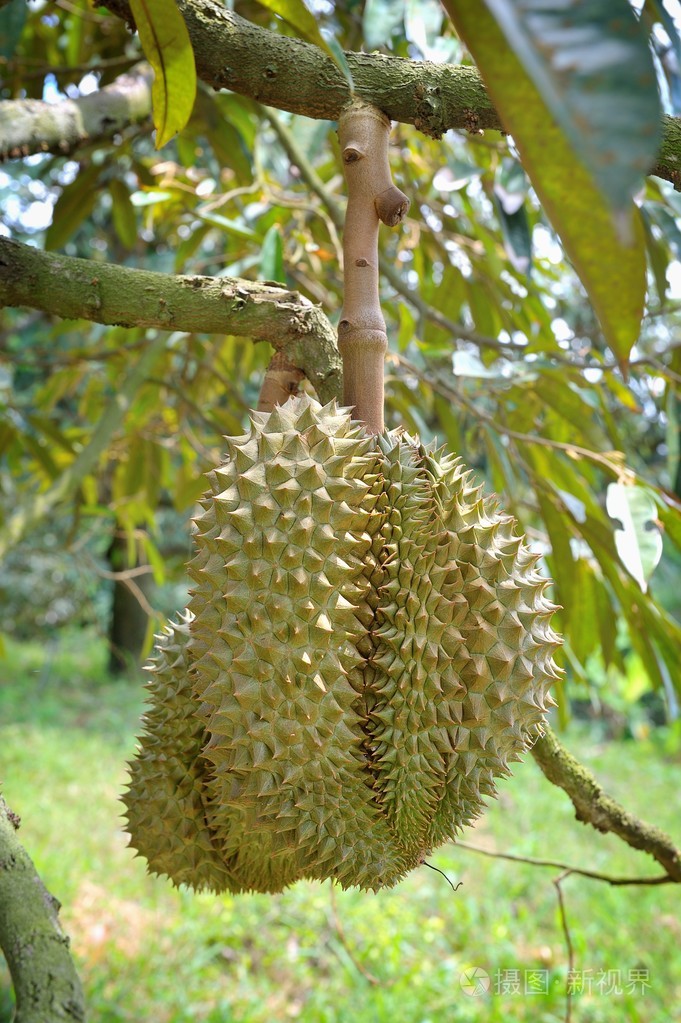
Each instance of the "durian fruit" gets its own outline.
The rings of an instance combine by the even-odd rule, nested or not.
[[[203,726],[196,716],[189,676],[188,642],[191,614],[187,613],[177,622],[169,622],[157,643],[157,659],[147,670],[152,673],[148,686],[149,709],[144,717],[145,731],[136,759],[132,763],[130,789],[125,799],[129,830],[135,837],[134,845],[155,872],[172,877],[177,884],[186,883],[197,887],[223,888],[226,882],[227,871],[206,820],[206,777],[209,766],[201,755],[206,736]]]
[[[347,402],[365,426],[351,419],[350,411],[303,396],[253,416],[250,433],[227,440],[227,459],[212,474],[195,535],[196,556],[189,569],[194,585],[188,616],[161,637],[150,686],[151,707],[125,799],[132,845],[146,857],[151,869],[181,883],[218,890],[276,892],[303,877],[375,890],[395,883],[478,815],[509,766],[533,741],[550,701],[548,689],[558,674],[551,656],[559,640],[549,626],[554,607],[544,595],[548,582],[536,569],[537,560],[514,531],[514,521],[473,485],[461,462],[402,433],[383,430],[383,362],[387,341],[378,295],[377,220],[397,224],[409,202],[391,183],[388,160],[389,119],[364,101],[356,101],[340,116],[339,135],[349,193],[344,246],[346,289],[339,328]]]
[[[333,878],[343,886],[378,889],[395,883],[480,814],[496,783],[535,738],[551,700],[547,691],[558,673],[551,657],[559,641],[549,625],[553,611],[536,558],[514,532],[514,522],[475,486],[460,461],[400,433],[370,435],[342,409],[302,396],[266,413],[254,413],[250,433],[227,440],[227,461],[212,473],[195,536],[196,556],[189,568],[194,584],[189,617],[162,637],[150,687],[151,705],[126,800],[132,845],[147,857],[151,869],[176,881],[220,891],[278,891],[300,878]]]

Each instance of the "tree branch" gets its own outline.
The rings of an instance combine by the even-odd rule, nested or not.
[[[120,76],[112,83],[93,93],[52,104],[32,99],[0,100],[0,163],[8,158],[24,157],[37,152],[51,152],[66,155],[77,149],[83,142],[112,137],[130,125],[144,121],[150,117],[153,72],[147,64],[140,64],[129,73]]]
[[[178,0],[194,48],[198,77],[218,90],[224,88],[277,108],[314,118],[336,120],[351,98],[347,81],[333,62],[319,48],[295,38],[280,35],[246,21],[214,0]],[[410,60],[386,55],[347,52],[346,57],[355,83],[355,94],[381,109],[392,120],[412,124],[428,136],[439,139],[447,130],[503,129],[476,68]],[[659,158],[651,172],[679,185],[681,181],[681,119],[664,117],[664,136]],[[135,27],[128,0],[105,0],[103,6]]]
[[[522,856],[517,854],[505,853],[487,849],[465,841],[456,840],[455,844],[457,848],[461,848],[488,857],[539,867],[548,867],[561,870],[565,875],[572,874],[616,886],[655,886],[674,883],[674,879],[667,874],[650,877],[620,877],[571,866],[558,861]]]
[[[248,22],[215,0],[178,0],[178,6],[184,16],[196,58],[197,75],[218,90],[224,88],[250,97],[270,106],[319,119],[338,120],[341,110],[351,99],[348,83],[333,61],[318,48],[299,39],[281,35]],[[414,124],[427,134],[437,138],[451,127],[470,128],[500,127],[498,117],[474,68],[407,60],[380,54],[346,53],[355,86],[355,94],[377,106],[393,120]],[[127,0],[106,0],[104,6],[134,27],[134,20]]]
[[[532,755],[549,781],[566,792],[574,805],[577,819],[603,833],[612,832],[633,848],[647,852],[658,861],[672,880],[681,883],[681,852],[667,835],[659,829],[642,821],[627,811],[604,791],[588,769],[581,764],[565,749],[551,730],[547,729],[532,748]]]
[[[351,97],[347,82],[334,63],[317,47],[254,25],[212,0],[177,0],[190,32],[200,79],[217,89],[225,88],[277,108],[315,118],[336,120]],[[414,125],[425,134],[438,139],[448,130],[503,129],[475,67],[412,61],[387,55],[346,52],[346,56],[354,79],[356,95],[377,105],[392,120]],[[0,102],[0,159],[21,157],[40,151],[70,152],[86,139],[110,137],[130,123],[144,121],[151,113],[149,80],[142,81],[141,66],[95,94],[51,105],[32,100],[15,100]],[[681,188],[681,118],[663,117],[663,138],[658,159],[651,172]],[[134,27],[128,0],[106,0],[105,6]]]
[[[84,1021],[85,1015],[83,992],[69,950],[69,940],[62,930],[58,920],[59,903],[44,887],[31,860],[17,838],[18,819],[0,795],[0,945],[7,961],[15,991],[17,1006],[15,1023],[51,1023]]]
[[[0,237],[0,306],[25,306],[67,319],[84,319],[103,324],[156,328],[164,330],[226,334],[268,341],[308,377],[323,403],[341,394],[341,368],[334,331],[323,311],[305,298],[278,285],[251,282],[237,278],[171,275],[49,253]]]

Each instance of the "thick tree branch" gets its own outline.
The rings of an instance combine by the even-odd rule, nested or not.
[[[85,1017],[83,993],[69,950],[69,941],[60,926],[58,918],[59,903],[44,887],[28,855],[17,838],[18,819],[0,796],[0,938],[0,946],[7,961],[15,991],[17,1006],[15,1023],[80,1023]]]
[[[98,91],[75,99],[66,99],[53,104],[31,99],[0,101],[0,160],[22,157],[39,152],[53,152],[65,155],[77,149],[83,142],[110,137],[131,125],[149,119],[151,111],[151,86],[154,74],[149,66],[142,64]]]
[[[178,5],[185,19],[196,57],[197,74],[206,83],[251,97],[265,104],[314,118],[338,120],[341,110],[351,99],[347,81],[332,60],[316,47],[297,39],[280,35],[246,21],[215,0],[178,0]],[[393,120],[414,124],[427,134],[437,138],[450,128],[500,127],[498,119],[475,68],[406,60],[379,54],[346,53],[357,95],[377,106]],[[133,26],[134,20],[127,0],[106,0],[104,6]]]
[[[657,162],[650,173],[661,178],[671,181],[677,191],[681,191],[681,118],[667,116],[663,117],[663,131],[662,140]]]
[[[351,98],[347,82],[335,64],[317,47],[254,25],[225,8],[218,0],[178,0],[195,52],[198,77],[217,89],[225,88],[274,107],[314,118],[336,120]],[[412,124],[428,135],[438,139],[448,130],[502,129],[502,125],[475,67],[412,61],[383,54],[345,53],[355,83],[355,94],[381,109],[392,120]],[[681,119],[664,118],[664,136],[659,158],[651,172],[678,185],[681,181]],[[128,0],[105,0],[104,6],[134,26]]]
[[[681,852],[667,835],[659,829],[645,823],[627,811],[603,790],[588,769],[581,764],[563,747],[554,733],[548,728],[531,750],[534,758],[549,781],[566,792],[574,805],[577,819],[604,833],[612,832],[633,848],[647,852],[658,861],[672,880],[681,883]]]
[[[317,48],[298,39],[279,35],[249,22],[212,0],[177,0],[187,22],[195,53],[199,77],[217,89],[226,88],[274,107],[310,117],[337,120],[350,98],[348,84],[334,63]],[[346,53],[354,79],[356,95],[377,105],[390,119],[414,125],[426,134],[438,139],[448,130],[502,129],[501,123],[475,67],[412,61],[383,54]],[[0,103],[0,158],[20,157],[41,151],[71,152],[84,139],[109,137],[131,123],[145,120],[151,114],[148,81],[142,83],[137,69],[95,94],[51,105],[35,101],[12,100]],[[681,186],[681,118],[664,117],[661,151],[651,173]],[[105,6],[129,23],[134,24],[127,0],[107,0]]]
[[[341,369],[334,331],[323,311],[305,298],[280,286],[229,278],[170,275],[49,253],[0,237],[0,306],[25,306],[64,318],[84,319],[103,324],[156,328],[164,330],[227,334],[268,341],[308,377],[323,403],[341,394]]]

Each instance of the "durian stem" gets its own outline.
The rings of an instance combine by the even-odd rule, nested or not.
[[[343,244],[344,260],[344,302],[338,329],[338,346],[343,360],[345,405],[354,406],[354,418],[364,422],[370,433],[383,431],[384,361],[387,344],[386,328],[379,302],[378,245],[378,220],[392,227],[402,220],[409,207],[409,199],[392,184],[388,159],[390,121],[377,107],[357,99],[341,115],[339,122],[339,137],[348,195]]]
[[[17,1003],[15,1023],[44,1023],[57,1020],[77,1023],[85,1018],[83,993],[69,950],[69,943],[58,922],[59,903],[44,887],[30,858],[17,838],[18,820],[0,796],[0,944],[10,970]]]
[[[304,373],[290,362],[283,352],[277,350],[272,357],[267,369],[260,392],[258,404],[258,411],[271,412],[277,405],[281,405],[291,397],[297,394],[299,385],[304,378]]]

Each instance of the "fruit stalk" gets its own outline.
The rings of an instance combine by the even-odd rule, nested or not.
[[[283,352],[277,350],[273,355],[267,368],[260,392],[257,410],[264,412],[270,412],[278,405],[282,404],[292,396],[297,396],[299,385],[304,378],[304,373],[292,364]]]
[[[348,195],[343,244],[344,260],[344,302],[338,329],[338,346],[343,360],[345,404],[354,407],[353,418],[363,422],[370,433],[381,433],[384,427],[383,409],[384,393],[384,361],[387,344],[386,328],[379,301],[378,250],[378,220],[393,227],[403,219],[409,207],[409,199],[392,183],[388,159],[390,121],[377,107],[357,99],[341,115],[339,122],[339,137]]]

